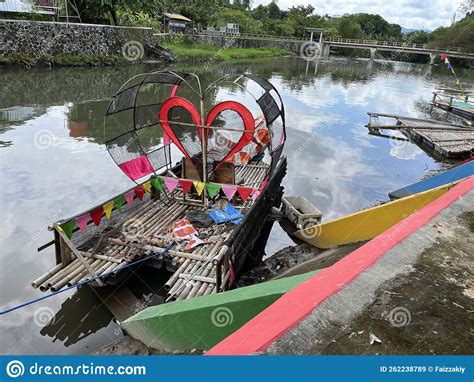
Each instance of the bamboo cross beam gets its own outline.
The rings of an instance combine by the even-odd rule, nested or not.
[[[55,225],[54,227],[57,232],[58,232],[60,236],[64,241],[70,248],[73,253],[76,257],[82,264],[87,270],[90,274],[92,278],[96,278],[97,276],[88,263],[77,249],[75,246],[69,239],[63,231],[59,227]],[[104,285],[102,281],[98,278],[97,277],[96,281],[100,287]]]

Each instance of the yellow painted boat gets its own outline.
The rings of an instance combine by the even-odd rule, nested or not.
[[[355,242],[369,240],[380,234],[392,226],[441,196],[458,183],[460,181],[456,181],[436,188],[393,201],[327,222],[313,226],[297,231],[293,235],[302,240],[314,246],[324,249]]]

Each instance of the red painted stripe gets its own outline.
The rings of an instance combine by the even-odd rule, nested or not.
[[[303,320],[319,305],[325,300],[341,290],[372,265],[388,251],[410,235],[474,187],[474,175],[461,182],[447,193],[378,236],[329,268],[326,268],[288,292],[269,307],[251,320],[241,328],[208,351],[205,355],[249,355],[264,350]]]

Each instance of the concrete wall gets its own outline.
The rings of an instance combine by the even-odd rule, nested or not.
[[[123,48],[128,41],[138,41],[142,46],[153,41],[152,28],[134,28],[87,24],[81,24],[12,20],[0,20],[0,55],[7,56],[18,53],[35,56],[58,56],[62,55],[71,56],[114,56],[123,57]]]
[[[281,40],[259,39],[249,39],[231,36],[195,35],[193,37],[197,42],[204,43],[224,48],[258,48],[273,47],[285,49],[296,53],[300,53],[300,46],[304,41]]]

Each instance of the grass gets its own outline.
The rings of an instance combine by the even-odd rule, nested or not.
[[[264,48],[221,48],[210,45],[191,42],[181,42],[177,43],[161,43],[170,50],[172,55],[176,61],[206,62],[229,61],[241,59],[253,59],[265,57],[271,57],[287,55],[293,55],[292,52],[284,49],[268,47]]]

